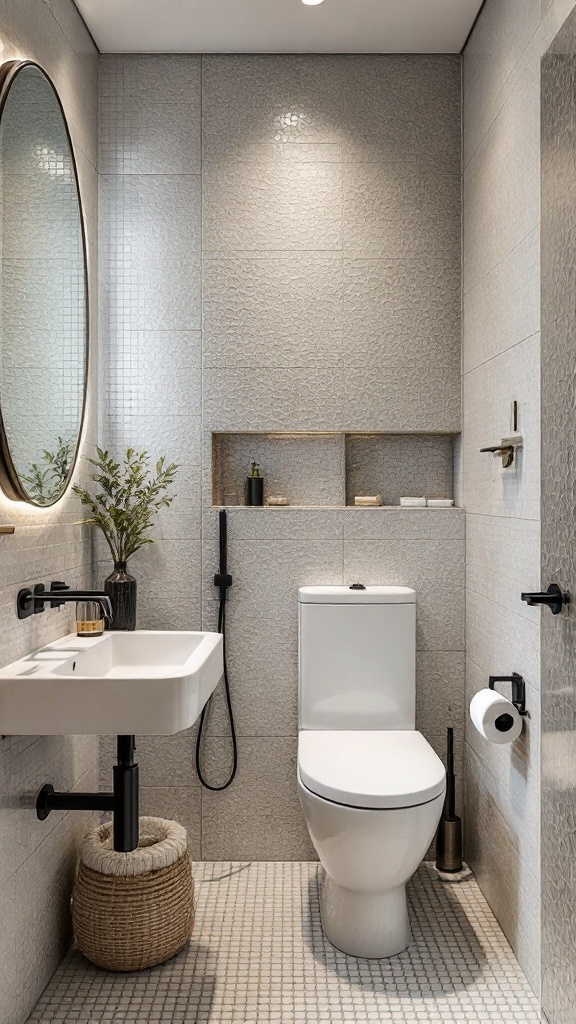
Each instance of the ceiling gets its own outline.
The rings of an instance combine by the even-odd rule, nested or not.
[[[187,52],[382,53],[459,52],[484,0],[326,0],[317,6],[306,6],[299,0],[74,0],[102,52]]]

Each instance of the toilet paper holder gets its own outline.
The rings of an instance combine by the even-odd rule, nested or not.
[[[498,682],[510,682],[512,685],[512,693],[511,702],[515,707],[521,716],[528,716],[529,714],[526,708],[526,694],[525,679],[518,673],[514,672],[508,676],[497,676],[493,675],[489,676],[489,689],[496,690],[495,684]]]

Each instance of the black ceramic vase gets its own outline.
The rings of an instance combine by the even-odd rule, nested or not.
[[[104,583],[105,592],[110,596],[113,610],[113,619],[110,628],[116,630],[133,631],[136,627],[136,617],[137,583],[135,578],[127,572],[127,563],[119,561],[115,563],[113,572],[107,577]]]

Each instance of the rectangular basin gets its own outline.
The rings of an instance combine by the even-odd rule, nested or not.
[[[0,733],[8,735],[67,735],[71,734],[170,735],[188,728],[195,722],[223,674],[223,640],[220,634],[211,632],[138,630],[134,632],[109,632],[98,638],[65,637],[5,667],[0,670]]]

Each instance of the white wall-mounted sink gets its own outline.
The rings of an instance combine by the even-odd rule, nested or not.
[[[65,637],[5,667],[0,670],[0,733],[8,735],[66,735],[77,734],[170,735],[188,728],[195,722],[223,674],[223,640],[220,634],[208,632],[138,630],[134,632],[109,632],[98,638]]]

